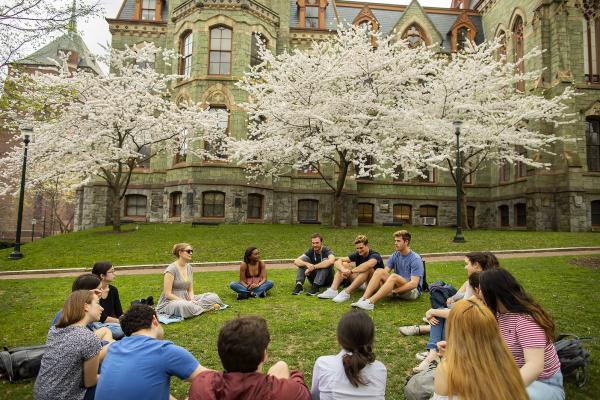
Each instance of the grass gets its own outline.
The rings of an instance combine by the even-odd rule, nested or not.
[[[310,387],[312,367],[316,358],[321,355],[338,353],[334,330],[341,315],[350,309],[349,303],[339,304],[306,296],[291,296],[295,271],[291,269],[269,271],[269,278],[275,281],[275,286],[266,299],[255,299],[237,302],[233,293],[226,287],[229,281],[236,279],[237,272],[198,273],[194,276],[196,292],[215,291],[232,307],[224,311],[208,314],[180,323],[165,326],[166,338],[188,349],[207,367],[221,369],[216,347],[217,334],[224,321],[243,314],[262,315],[268,320],[272,340],[269,349],[270,359],[267,368],[276,360],[284,359],[291,367],[305,372],[306,383]],[[551,257],[502,260],[503,266],[512,271],[529,292],[554,316],[559,332],[571,332],[582,336],[597,335],[600,330],[600,322],[596,316],[600,299],[599,269],[577,266],[570,263],[573,257]],[[43,343],[50,321],[68,293],[72,278],[53,278],[49,279],[10,280],[0,281],[0,345],[13,346]],[[426,337],[403,337],[396,332],[399,325],[418,323],[428,307],[430,297],[426,295],[414,302],[390,300],[380,302],[371,314],[376,324],[376,356],[386,365],[388,372],[387,399],[403,399],[403,389],[408,371],[417,364],[413,354],[424,349]],[[161,292],[161,280],[159,275],[121,276],[116,281],[124,306],[131,301],[152,294],[156,299]],[[595,399],[600,388],[600,366],[598,359],[600,345],[597,340],[588,346],[593,354],[589,382],[582,390],[575,387],[572,378],[566,378],[567,399]],[[428,274],[431,280],[442,279],[458,287],[466,277],[462,263],[454,262],[428,263]],[[33,381],[11,384],[3,380],[0,384],[0,399],[32,399]],[[173,378],[171,388],[177,398],[182,399],[186,397],[189,384]],[[600,256],[593,258],[597,267]]]
[[[195,261],[229,261],[241,259],[245,248],[252,245],[260,247],[264,259],[295,258],[309,247],[309,235],[317,230],[324,235],[326,244],[338,255],[346,255],[353,251],[353,239],[358,234],[367,234],[372,248],[384,254],[393,253],[392,233],[398,228],[374,226],[338,229],[329,227],[298,225],[228,225],[192,227],[188,224],[141,224],[138,229],[133,225],[126,225],[122,234],[112,234],[109,226],[51,237],[23,245],[22,252],[26,255],[22,260],[14,261],[7,259],[12,249],[0,250],[0,271],[14,270],[83,267],[89,267],[98,260],[110,260],[116,265],[167,263],[172,261],[170,251],[174,243],[189,242],[196,248]],[[467,242],[462,244],[451,243],[455,232],[449,228],[425,227],[409,227],[413,237],[412,249],[419,253],[457,251],[543,248],[577,246],[600,246],[600,233],[540,232],[485,230],[476,230],[464,232]]]

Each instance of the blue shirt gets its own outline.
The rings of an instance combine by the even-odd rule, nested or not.
[[[169,400],[170,377],[174,375],[181,379],[187,379],[195,370],[199,364],[192,354],[185,349],[174,344],[170,341],[160,340],[143,335],[138,336],[129,336],[111,345],[104,360],[95,395],[95,400]]]
[[[412,276],[419,276],[418,290],[420,294],[422,290],[422,279],[424,272],[424,268],[421,256],[411,250],[406,256],[402,256],[401,252],[395,251],[387,262],[387,266],[392,269],[394,273],[403,277],[405,280],[410,281]]]
[[[375,259],[377,262],[373,269],[383,268],[384,266],[383,260],[379,253],[375,252],[376,251],[369,250],[368,256],[364,257],[360,256],[356,251],[347,257],[358,266],[371,259]]]

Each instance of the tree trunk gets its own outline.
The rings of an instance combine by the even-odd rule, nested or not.
[[[467,203],[467,199],[466,192],[464,186],[464,182],[461,188],[461,200],[462,224],[461,224],[463,229],[468,229],[473,228],[468,224]]]
[[[121,232],[120,221],[120,213],[121,207],[120,192],[119,188],[111,188],[111,194],[112,218],[112,222],[113,232]]]
[[[340,157],[339,173],[337,179],[336,185],[336,189],[334,192],[334,213],[333,226],[338,227],[342,227],[343,210],[344,206],[343,197],[343,190],[348,170],[349,164],[344,157]]]

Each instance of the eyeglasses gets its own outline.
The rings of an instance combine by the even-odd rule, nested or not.
[[[182,251],[189,253],[187,254],[193,254],[194,250],[192,249],[186,249]]]

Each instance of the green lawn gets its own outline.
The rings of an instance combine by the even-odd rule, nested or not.
[[[52,237],[26,244],[21,248],[26,257],[17,261],[7,259],[12,249],[0,250],[0,271],[70,267],[90,267],[97,260],[110,260],[116,265],[167,263],[173,261],[170,252],[173,244],[179,242],[189,242],[196,248],[195,261],[225,261],[240,260],[246,247],[253,245],[261,248],[263,259],[295,258],[309,247],[311,233],[318,231],[324,235],[326,244],[338,255],[346,255],[353,251],[353,239],[358,234],[367,234],[372,248],[383,254],[393,253],[393,233],[398,227],[360,227],[340,229],[328,227],[300,225],[228,225],[192,227],[188,224],[146,224],[136,230],[134,225],[126,225],[123,233],[114,234],[106,227]],[[408,227],[413,235],[412,249],[420,253],[480,250],[499,250],[583,246],[600,246],[600,233],[537,232],[519,231],[476,230],[464,232],[467,242],[463,244],[451,243],[455,232],[449,228],[425,227]]]
[[[167,338],[189,349],[206,367],[221,369],[216,348],[217,333],[224,321],[242,314],[263,315],[268,321],[272,339],[269,352],[271,361],[283,359],[293,367],[305,371],[309,388],[313,363],[319,355],[338,353],[334,330],[341,315],[350,309],[349,303],[339,304],[306,296],[291,296],[295,270],[273,270],[268,276],[276,283],[267,299],[255,299],[237,302],[226,284],[237,277],[236,272],[198,273],[194,276],[196,291],[213,291],[218,293],[232,308],[164,327]],[[534,258],[503,260],[503,266],[511,270],[525,287],[555,318],[559,332],[570,332],[582,335],[599,335],[600,323],[597,317],[600,300],[599,256],[595,256],[595,269],[570,264],[573,257]],[[15,281],[0,281],[0,345],[12,346],[43,343],[51,319],[68,293],[72,277]],[[428,307],[429,297],[426,295],[414,302],[392,300],[379,303],[371,314],[375,321],[377,331],[375,348],[377,356],[388,368],[387,399],[404,399],[402,392],[407,372],[417,364],[413,354],[424,349],[427,337],[402,337],[396,332],[399,325],[418,323]],[[160,275],[120,276],[116,282],[125,305],[132,299],[153,295],[157,298],[161,290]],[[593,353],[589,384],[583,389],[576,389],[571,378],[566,379],[567,399],[595,399],[600,388],[600,365],[599,360],[600,344],[597,340],[588,347]],[[431,280],[442,279],[458,287],[465,278],[464,266],[458,262],[428,263],[428,275]],[[32,382],[13,384],[3,381],[0,385],[0,399],[31,399]],[[189,385],[173,378],[172,390],[180,400],[185,398]],[[201,241],[193,241],[198,249],[202,247]]]

